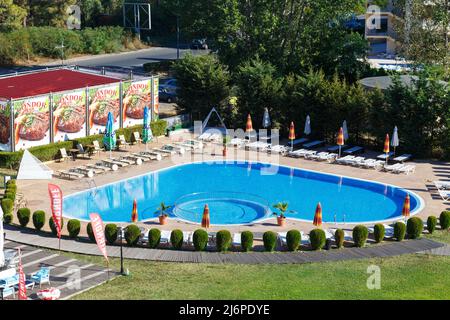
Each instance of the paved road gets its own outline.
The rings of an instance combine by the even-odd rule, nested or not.
[[[115,54],[111,54],[95,56],[83,57],[66,60],[64,64],[71,65],[77,65],[85,67],[94,67],[98,68],[105,67],[111,69],[115,69],[119,70],[124,69],[131,69],[137,72],[143,72],[143,63],[175,59],[177,56],[177,52],[176,48],[164,47],[154,47],[137,51]],[[43,68],[49,66],[57,66],[61,65],[61,61],[54,61],[54,62],[28,67],[0,67],[0,74],[5,74],[17,71],[22,71],[26,70]],[[181,57],[190,52],[194,55],[198,55],[207,53],[207,51],[201,50],[190,50],[181,50]]]

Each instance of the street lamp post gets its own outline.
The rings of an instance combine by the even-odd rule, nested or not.
[[[176,17],[177,31],[177,60],[179,60],[180,56],[180,43],[179,45],[180,35],[179,20],[179,16],[178,13]]]
[[[119,227],[120,239],[120,271],[121,275],[124,275],[123,255],[123,227]]]

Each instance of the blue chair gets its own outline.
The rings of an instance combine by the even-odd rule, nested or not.
[[[5,289],[9,287],[12,287],[18,284],[19,282],[19,276],[18,274],[14,274],[16,275],[6,278],[0,279],[0,287],[5,287]]]
[[[50,286],[50,269],[47,267],[42,267],[39,271],[31,276],[31,281],[35,281],[34,282],[39,284],[39,286],[40,288],[43,283],[48,283]]]
[[[7,288],[3,288],[3,290],[2,297],[5,298],[12,295],[14,299],[15,297],[15,291],[14,287],[5,287]],[[2,290],[1,287],[0,290]]]

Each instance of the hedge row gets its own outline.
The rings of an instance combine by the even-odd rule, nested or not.
[[[57,142],[30,148],[28,150],[41,161],[50,161],[59,159],[60,155],[59,149],[63,148],[70,149],[75,148],[78,143],[85,145],[89,145],[95,140],[99,141],[101,147],[103,147],[103,135],[93,135],[88,137],[78,138],[74,140]],[[18,168],[24,151],[19,151],[17,152],[0,152],[0,164],[2,167],[13,168]],[[138,125],[133,127],[123,128],[116,130],[117,137],[120,135],[124,135],[126,140],[133,143],[133,132],[142,132],[142,125]],[[167,122],[163,120],[159,120],[151,122],[151,128],[154,136],[160,136],[165,134]]]

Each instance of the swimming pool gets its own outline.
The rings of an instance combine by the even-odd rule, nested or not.
[[[204,204],[209,203],[211,224],[221,225],[248,224],[272,218],[271,211],[274,204],[280,202],[288,202],[290,211],[285,215],[289,218],[312,221],[317,203],[322,202],[323,222],[354,223],[393,220],[400,217],[406,192],[410,194],[411,202],[411,215],[418,213],[424,206],[423,200],[413,192],[397,187],[370,181],[300,169],[261,163],[239,162],[200,162],[180,165],[66,196],[63,203],[64,216],[89,221],[89,213],[98,212],[106,222],[130,222],[133,200],[137,199],[140,222],[158,217],[157,209],[161,202],[172,206],[169,216],[193,223],[200,223]]]

